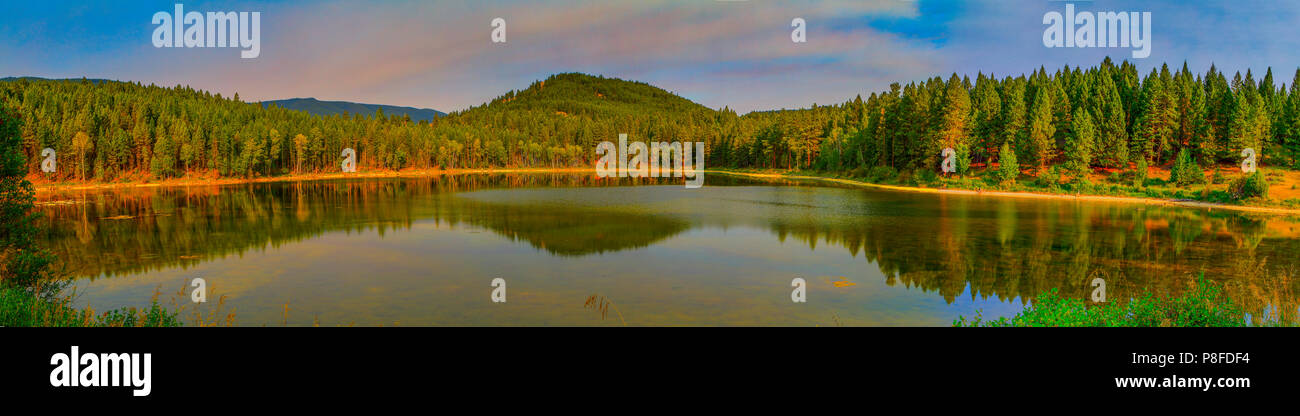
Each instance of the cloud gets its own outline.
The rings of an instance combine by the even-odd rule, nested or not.
[[[862,19],[916,17],[915,3],[893,0],[857,1],[730,2],[676,1],[598,2],[572,0],[540,3],[507,1],[364,3],[342,1],[307,5],[274,5],[236,9],[222,5],[186,6],[188,10],[256,10],[262,12],[262,57],[241,61],[233,49],[154,49],[148,42],[149,24],[140,27],[138,39],[124,39],[119,52],[125,59],[106,59],[79,66],[97,76],[155,82],[161,85],[181,84],[231,94],[237,91],[246,100],[307,96],[454,110],[476,105],[553,73],[578,71],[650,82],[717,108],[726,105],[743,110],[805,105],[845,100],[846,84],[856,90],[876,82],[934,66],[933,46],[909,47],[912,42],[865,26],[830,29],[833,23]],[[790,41],[791,19],[802,16],[808,23],[808,43],[795,44]],[[490,43],[490,20],[505,17],[509,36],[506,44]]]
[[[1300,20],[1300,3],[1247,0],[1218,3],[1199,2],[1117,0],[1073,3],[1078,11],[1150,12],[1152,16],[1152,45],[1150,58],[1133,59],[1129,48],[1046,48],[1040,43],[1043,32],[1042,15],[1049,11],[1064,12],[1065,3],[1045,1],[1017,2],[978,2],[969,4],[967,13],[952,23],[952,41],[945,48],[954,69],[959,73],[994,72],[1000,75],[1020,75],[1044,66],[1050,71],[1065,65],[1090,67],[1109,56],[1117,62],[1127,60],[1137,65],[1142,74],[1167,62],[1174,68],[1179,68],[1185,60],[1192,71],[1202,73],[1215,63],[1220,70],[1245,72],[1248,68],[1260,74],[1268,67],[1274,67],[1276,78],[1285,75],[1288,83],[1297,63],[1300,31],[1295,23]]]
[[[1066,64],[1092,66],[1108,55],[1118,60],[1130,57],[1127,49],[1048,49],[1041,45],[1043,12],[1062,9],[1064,3],[1045,1],[934,1],[930,0],[736,1],[673,0],[621,1],[568,0],[537,2],[500,0],[360,2],[338,0],[315,3],[186,2],[187,11],[262,11],[262,56],[255,60],[241,60],[236,49],[153,49],[149,18],[159,5],[139,2],[97,4],[71,11],[56,4],[0,6],[0,36],[11,41],[0,47],[7,60],[0,62],[0,74],[63,77],[97,77],[189,86],[252,100],[312,96],[319,98],[435,108],[446,112],[467,108],[555,73],[577,71],[649,82],[711,107],[729,106],[740,111],[799,107],[840,102],[886,88],[890,82],[908,82],[951,73],[1017,75],[1044,66],[1054,69]],[[1143,71],[1166,60],[1179,66],[1184,59],[1201,72],[1213,62],[1226,70],[1275,68],[1286,82],[1296,62],[1300,3],[1247,0],[1218,5],[1171,2],[1100,0],[1075,4],[1080,10],[1152,11],[1154,43],[1150,59],[1136,61]],[[807,44],[790,42],[790,21],[797,16],[807,20]],[[490,43],[491,19],[507,19],[508,43]]]

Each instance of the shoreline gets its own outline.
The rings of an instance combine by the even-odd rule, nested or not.
[[[122,182],[37,183],[33,181],[33,186],[37,194],[69,191],[138,188],[217,186],[259,183],[289,182],[346,179],[408,178],[435,177],[445,175],[484,174],[558,174],[594,172],[594,168],[491,168],[487,169],[419,169],[395,171],[373,171],[350,173],[292,174],[269,177],[249,178],[222,178],[186,177],[169,179],[156,182],[140,182],[136,181]]]
[[[213,179],[198,177],[187,177],[147,183],[137,182],[102,183],[33,183],[37,194],[84,190],[169,187],[220,186],[242,184],[345,179],[404,178],[434,177],[445,175],[482,174],[551,174],[594,173],[595,168],[489,168],[485,169],[428,169],[393,171],[377,171],[350,173],[304,174],[292,174],[272,177],[252,178],[227,178]],[[1002,191],[979,191],[963,189],[931,188],[878,184],[848,179],[772,173],[743,172],[705,169],[704,173],[763,179],[787,179],[821,181],[845,185],[896,191],[954,195],[984,196],[1044,199],[1065,199],[1081,201],[1132,203],[1180,207],[1211,210],[1218,209],[1280,215],[1300,215],[1300,209],[1221,204],[1217,203],[1122,196],[1053,194],[1032,192]]]
[[[1081,201],[1134,203],[1152,205],[1174,206],[1209,210],[1218,209],[1282,215],[1300,215],[1300,209],[1233,205],[1196,201],[1186,201],[1124,196],[1056,194],[1029,192],[1003,191],[979,191],[963,189],[931,188],[878,184],[847,179],[807,176],[724,171],[705,171],[712,173],[755,178],[811,180],[823,181],[855,186],[898,191],[940,194],[1045,199],[1065,199]]]

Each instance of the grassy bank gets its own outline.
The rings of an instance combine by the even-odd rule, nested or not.
[[[1037,175],[1020,174],[1015,180],[1002,180],[994,169],[974,169],[967,175],[942,175],[929,171],[899,172],[886,166],[845,172],[727,169],[709,169],[710,173],[730,174],[748,177],[824,180],[842,184],[867,186],[897,190],[1016,197],[1049,197],[1186,206],[1200,208],[1215,208],[1294,215],[1300,215],[1300,171],[1272,169],[1252,175],[1222,171],[1208,177],[1204,183],[1181,185],[1168,181],[1169,171],[1155,168],[1149,169],[1147,176],[1132,172],[1093,173],[1085,177],[1069,177],[1052,170],[1041,172]]]
[[[1056,288],[1043,293],[1036,298],[1020,313],[1010,318],[1003,317],[985,322],[979,312],[971,319],[961,316],[952,323],[956,327],[1236,327],[1247,326],[1248,316],[1228,297],[1202,276],[1198,279],[1196,287],[1179,296],[1156,296],[1148,292],[1140,297],[1129,300],[1125,303],[1110,303],[1091,305],[1080,299],[1059,297]],[[1265,319],[1263,326],[1278,326],[1283,325],[1274,319]]]
[[[160,305],[156,296],[147,310],[132,308],[124,308],[98,313],[89,308],[84,309],[72,307],[70,297],[54,295],[42,295],[40,290],[15,287],[0,287],[0,326],[9,327],[173,327],[180,326],[181,322],[174,313],[169,312]]]

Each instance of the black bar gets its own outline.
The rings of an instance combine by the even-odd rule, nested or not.
[[[1263,328],[1132,329],[782,328],[675,328],[603,329],[549,328],[272,328],[90,329],[4,328],[1,347],[5,396],[47,398],[60,402],[85,400],[131,403],[185,402],[215,398],[232,403],[302,397],[361,402],[378,399],[398,402],[432,400],[449,405],[491,397],[542,398],[552,389],[571,392],[567,397],[578,400],[592,393],[650,400],[668,394],[707,396],[721,386],[751,395],[901,398],[994,398],[1010,394],[1029,400],[1051,400],[1075,397],[1178,397],[1215,400],[1232,397],[1283,397],[1296,389],[1297,354],[1276,340],[1288,338],[1279,330]],[[132,387],[51,387],[52,355],[69,353],[74,344],[81,353],[152,353],[151,394],[134,397]],[[1249,378],[1249,388],[1116,388],[1115,377],[1174,377]],[[1193,353],[1199,361],[1207,353],[1230,353],[1249,362],[1152,365],[1133,364],[1133,354],[1152,355]]]

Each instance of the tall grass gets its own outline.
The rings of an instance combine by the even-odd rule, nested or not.
[[[957,327],[1232,327],[1247,326],[1248,318],[1246,313],[1216,286],[1206,280],[1202,273],[1193,289],[1178,296],[1156,296],[1148,292],[1121,305],[1114,303],[1090,306],[1080,299],[1060,297],[1055,288],[1043,293],[1020,313],[1010,318],[1003,317],[996,320],[984,321],[978,311],[972,320],[960,315],[952,324]],[[1277,320],[1264,321],[1265,326],[1281,325]]]
[[[610,309],[612,308],[622,325],[627,327],[627,324],[618,308],[611,299],[603,295],[597,293],[593,293],[586,300],[583,307],[600,315],[602,321],[608,318]]]
[[[182,325],[175,314],[169,312],[159,304],[156,292],[148,309],[126,308],[111,310],[98,315],[92,308],[79,309],[70,305],[72,297],[46,296],[35,290],[10,286],[0,286],[0,326],[11,327],[174,327]]]

